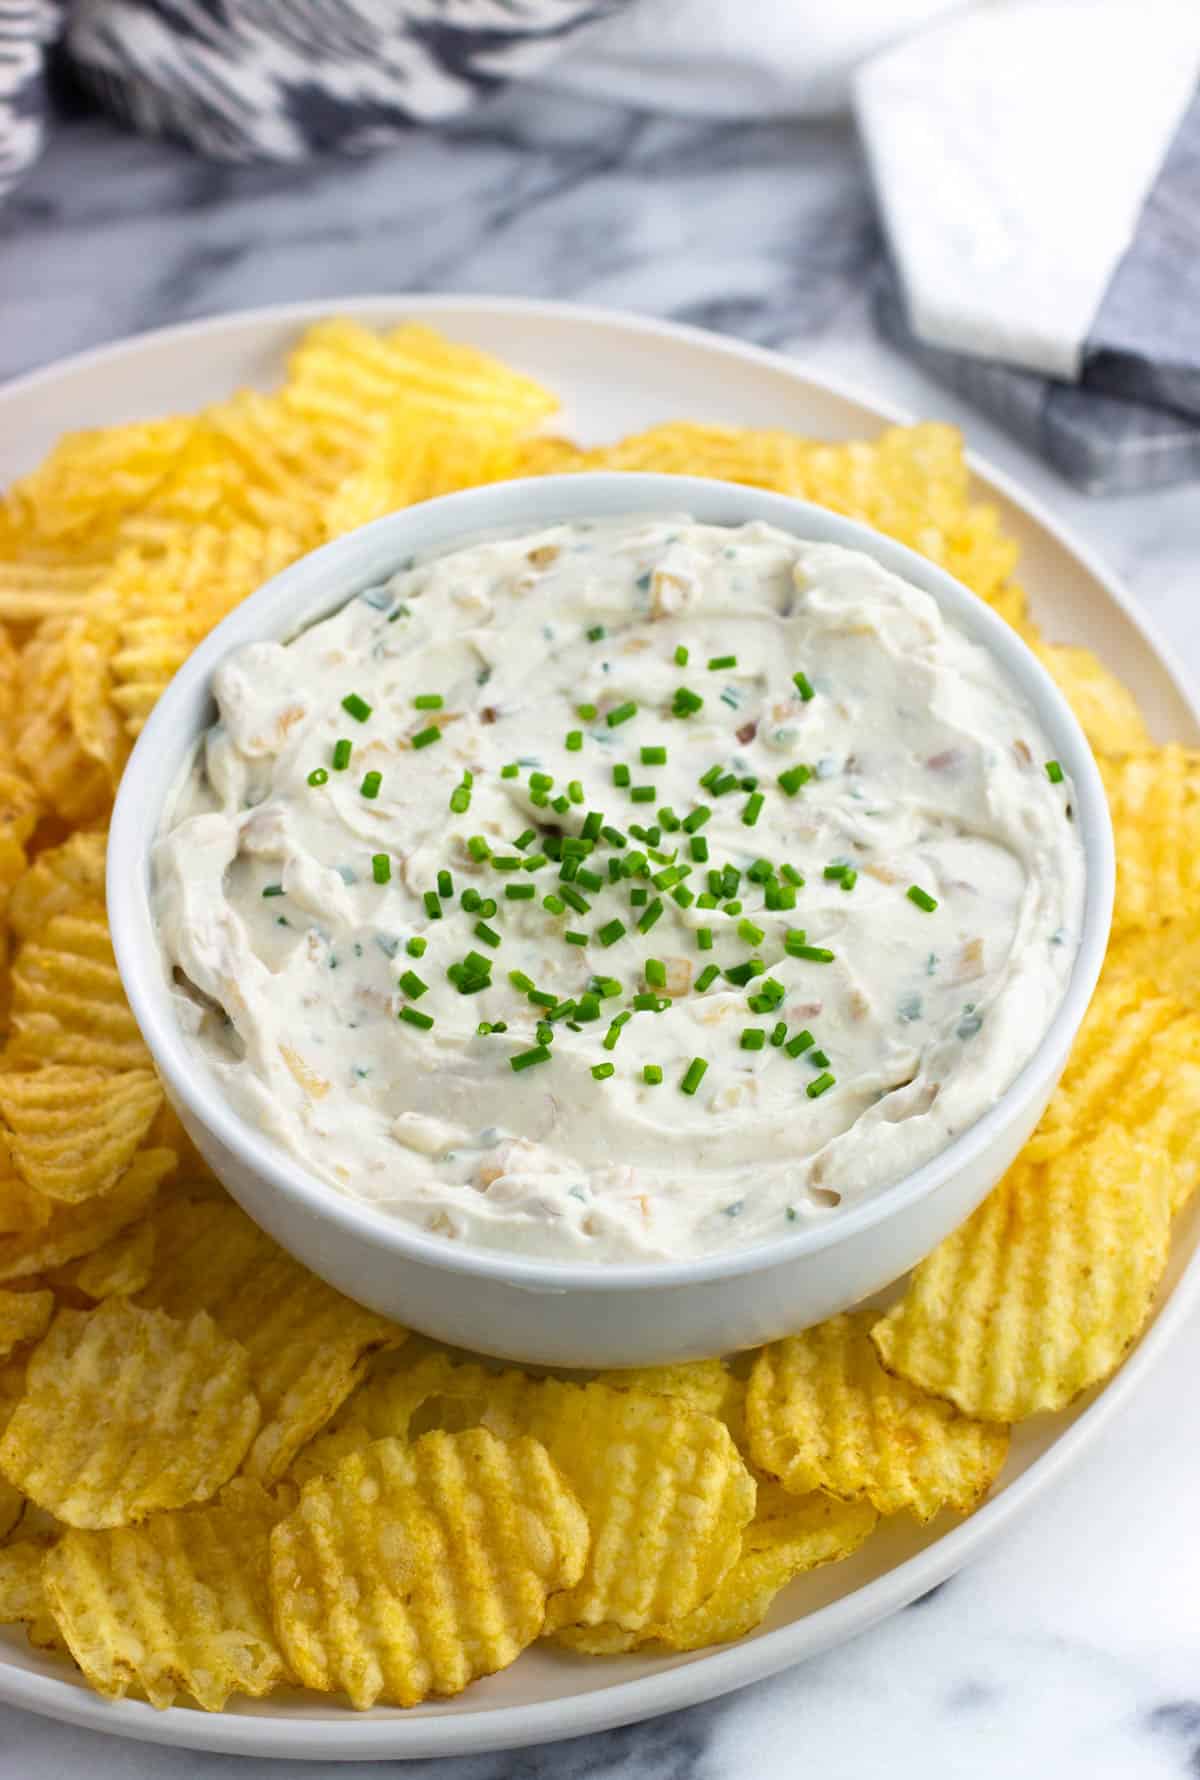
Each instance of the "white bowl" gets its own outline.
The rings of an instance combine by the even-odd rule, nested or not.
[[[202,1155],[245,1210],[289,1251],[349,1296],[443,1341],[512,1359],[571,1367],[632,1366],[730,1352],[796,1330],[854,1304],[897,1279],[972,1212],[1015,1157],[1045,1109],[1095,985],[1107,942],[1114,883],[1112,834],[1103,788],[1087,742],[1060,691],[1015,633],[968,590],[920,556],[864,526],[810,504],[746,487],[679,476],[597,474],[505,483],[461,493],[399,512],[333,542],[287,568],[237,608],[189,658],[158,703],[127,765],[113,814],[108,856],[108,904],[117,962],[131,1005],[172,1102]],[[322,1183],[235,1113],[185,1040],[173,1008],[151,905],[150,848],[198,738],[214,718],[210,676],[227,652],[253,641],[290,638],[416,554],[445,551],[497,530],[522,531],[565,520],[672,511],[717,525],[762,521],[804,538],[857,547],[934,597],[958,627],[989,648],[1031,703],[1076,789],[1075,810],[1086,859],[1087,887],[1081,942],[1064,999],[1031,1059],[993,1106],[934,1159],[826,1224],[763,1244],[683,1262],[602,1265],[531,1260],[426,1236]]]

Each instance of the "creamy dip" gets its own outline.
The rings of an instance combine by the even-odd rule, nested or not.
[[[207,733],[155,856],[157,915],[189,1041],[237,1110],[331,1185],[429,1233],[529,1255],[602,1261],[688,1256],[785,1235],[885,1187],[935,1155],[993,1104],[1036,1047],[1062,997],[1077,947],[1085,870],[1070,798],[1034,714],[992,656],[945,620],[934,600],[854,550],[802,542],[762,524],[730,529],[671,518],[564,525],[410,565],[287,644],[257,643],[234,651],[213,677],[219,720]]]

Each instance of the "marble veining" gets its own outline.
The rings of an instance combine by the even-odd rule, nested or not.
[[[407,289],[542,295],[628,307],[696,322],[781,348],[898,406],[965,424],[972,443],[1021,480],[1114,564],[1200,679],[1200,604],[1194,597],[1200,514],[1195,486],[1104,503],[1087,500],[877,340],[868,311],[879,241],[861,160],[847,125],[695,123],[528,91],[503,98],[441,136],[415,133],[408,145],[377,159],[282,170],[214,168],[81,117],[60,130],[45,161],[0,216],[0,376],[14,375],[65,353],[167,322],[272,301]],[[1194,1506],[1200,1439],[1193,1410],[1200,1330],[1194,1321],[1116,1421],[1033,1513],[971,1568],[853,1643],[736,1695],[652,1722],[541,1749],[396,1767],[345,1766],[344,1775],[404,1772],[423,1780],[786,1780],[800,1774],[851,1780],[1010,1780],[1014,1772],[1065,1780],[1182,1780],[1200,1773],[1200,1555]],[[0,1707],[0,1780],[152,1780],[276,1780],[325,1770],[127,1744]]]

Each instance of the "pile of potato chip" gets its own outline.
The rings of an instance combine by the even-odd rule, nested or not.
[[[34,1647],[69,1658],[99,1693],[221,1710],[228,1698],[301,1685],[366,1707],[454,1694],[544,1637],[579,1655],[693,1650],[750,1632],[789,1581],[855,1551],[887,1516],[970,1512],[1003,1469],[1010,1423],[1064,1406],[1115,1368],[1148,1318],[1166,1261],[1171,1223],[1200,1174],[1200,753],[1153,744],[1131,695],[1089,651],[1043,640],[1012,577],[1016,553],[990,509],[972,503],[958,436],[942,426],[889,429],[873,442],[833,446],[778,432],[672,424],[589,450],[544,430],[556,399],[525,376],[414,324],[384,336],[332,319],[302,337],[276,394],[242,393],[199,414],[69,436],[0,505],[0,922],[0,1620],[24,1626]],[[1062,1083],[1025,1153],[974,1216],[921,1264],[889,1311],[856,1311],[745,1356],[591,1377],[538,1377],[443,1350],[345,1299],[285,1254],[235,1207],[208,1172],[166,1104],[115,970],[104,904],[105,824],[124,761],[156,698],[191,647],[263,579],[316,544],[397,507],[488,480],[591,468],[664,470],[721,477],[802,496],[876,525],[948,568],[1022,633],[1066,692],[1100,758],[1117,832],[1119,879],[1111,955]]]

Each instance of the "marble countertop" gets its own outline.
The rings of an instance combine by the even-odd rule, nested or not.
[[[1200,603],[1193,592],[1200,547],[1200,496],[1195,486],[1103,504],[1089,502],[875,340],[866,310],[878,239],[862,165],[848,128],[838,124],[697,124],[524,92],[495,102],[468,123],[372,161],[282,170],[217,168],[81,118],[60,130],[43,165],[0,214],[0,378],[157,324],[278,300],[428,289],[536,295],[622,306],[706,325],[781,349],[919,413],[963,424],[972,444],[1019,478],[1109,560],[1200,680]],[[966,1572],[866,1636],[765,1684],[655,1722],[540,1750],[415,1765],[403,1771],[444,1780],[781,1780],[803,1771],[830,1780],[1004,1780],[1021,1771],[1068,1780],[1180,1780],[1200,1772],[1200,1546],[1193,1507],[1200,1456],[1194,1380],[1200,1365],[1200,1321],[1193,1321],[1129,1407],[1025,1524]],[[0,1780],[59,1777],[274,1780],[315,1770],[128,1745],[0,1707]]]

